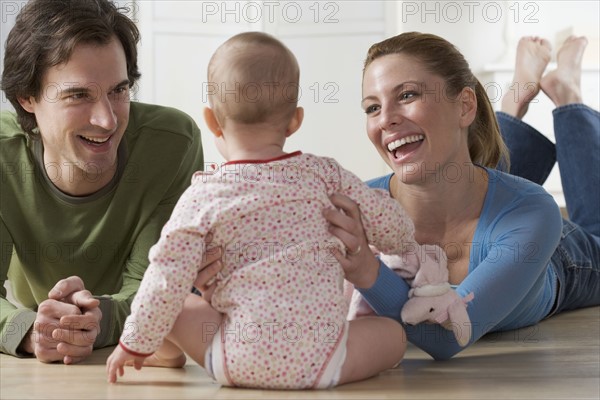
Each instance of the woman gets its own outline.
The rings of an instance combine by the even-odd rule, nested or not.
[[[394,173],[369,182],[371,186],[386,189],[405,208],[415,224],[417,242],[438,244],[447,251],[450,280],[461,297],[473,292],[476,298],[467,306],[472,328],[471,344],[486,333],[529,326],[562,310],[600,304],[600,197],[599,192],[600,122],[598,113],[581,104],[579,85],[582,55],[587,43],[585,38],[569,38],[558,53],[558,69],[541,78],[550,58],[550,46],[546,41],[536,38],[523,38],[518,45],[515,80],[520,89],[516,97],[511,92],[503,102],[504,113],[497,114],[501,129],[510,150],[512,171],[542,184],[557,158],[571,221],[563,221],[553,198],[541,187],[525,179],[497,171],[498,164],[508,165],[507,151],[484,89],[471,72],[463,56],[450,43],[432,34],[405,33],[372,46],[366,60],[363,75],[363,108],[366,112],[368,137]],[[408,297],[408,284],[375,258],[369,249],[363,231],[358,207],[346,197],[335,195],[331,201],[342,210],[325,210],[324,214],[332,226],[331,231],[343,241],[349,250],[347,255],[335,254],[349,279],[378,314],[400,320],[400,312]],[[461,350],[451,333],[439,325],[404,326],[410,341],[437,359],[448,359]],[[558,106],[554,111],[556,146],[520,119],[541,88]]]

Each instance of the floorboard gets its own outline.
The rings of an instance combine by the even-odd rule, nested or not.
[[[600,399],[600,306],[564,313],[531,327],[487,336],[451,360],[442,362],[432,360],[417,348],[410,346],[403,362],[397,367],[370,379],[324,391],[270,391],[223,388],[209,379],[202,368],[190,362],[183,369],[145,368],[140,372],[128,367],[124,377],[116,384],[107,384],[104,364],[111,348],[98,350],[83,364],[72,366],[57,364],[43,364],[34,359],[20,359],[0,354],[0,399],[265,399],[500,399]]]

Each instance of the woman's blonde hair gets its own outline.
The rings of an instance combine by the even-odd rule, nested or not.
[[[496,168],[501,161],[504,169],[509,167],[509,153],[501,135],[494,111],[484,88],[471,71],[466,60],[456,47],[444,39],[436,35],[416,32],[408,32],[390,38],[370,46],[364,65],[363,73],[374,60],[385,55],[396,54],[404,54],[415,58],[430,72],[443,78],[446,84],[444,93],[450,96],[457,96],[464,87],[471,87],[475,92],[477,100],[477,113],[473,123],[469,127],[468,141],[469,151],[472,162],[487,167]]]

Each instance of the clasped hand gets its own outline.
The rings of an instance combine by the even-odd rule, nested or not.
[[[37,316],[32,328],[23,341],[21,349],[29,353],[33,353],[40,361],[49,363],[62,360],[66,365],[80,362],[92,353],[95,340],[100,330],[100,322],[102,315],[99,307],[100,301],[92,297],[91,293],[85,289],[83,281],[78,276],[72,276],[58,282],[49,292],[48,299],[39,304]]]

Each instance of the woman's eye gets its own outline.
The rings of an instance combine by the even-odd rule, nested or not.
[[[365,108],[365,112],[366,114],[370,114],[380,109],[379,105],[372,105]]]
[[[402,100],[408,100],[416,96],[416,93],[411,91],[412,92],[405,92],[401,93],[400,98]]]

